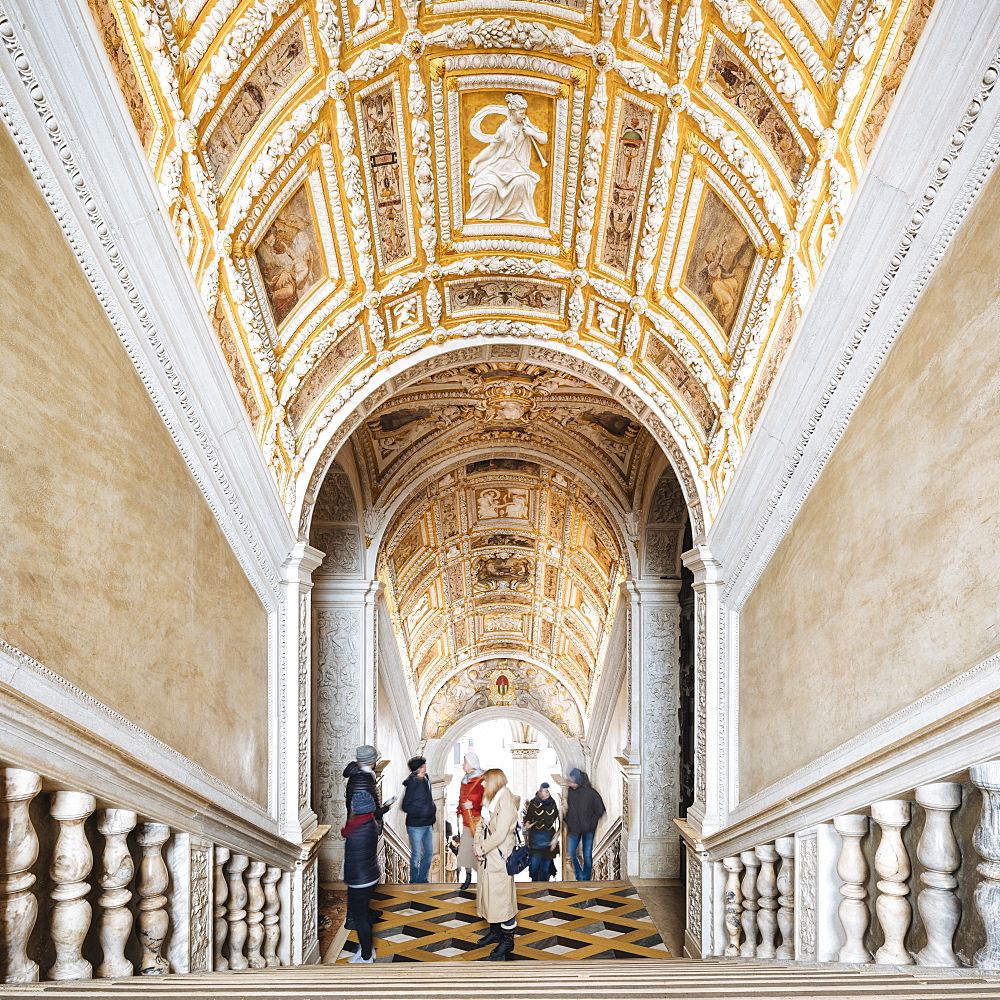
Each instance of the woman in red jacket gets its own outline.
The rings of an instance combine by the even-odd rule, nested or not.
[[[474,848],[474,838],[480,819],[483,803],[484,788],[483,781],[484,773],[477,755],[470,751],[463,758],[463,767],[465,774],[459,792],[458,815],[461,819],[463,827],[457,860],[458,870],[465,869],[465,879],[461,888],[462,892],[469,889],[476,860]]]

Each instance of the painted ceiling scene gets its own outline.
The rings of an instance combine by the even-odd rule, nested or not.
[[[316,463],[337,423],[388,372],[474,338],[524,339],[613,376],[650,416],[610,399],[587,399],[593,381],[515,365],[512,371],[460,365],[417,381],[366,414],[351,440],[372,509],[384,509],[409,469],[453,461],[449,472],[397,516],[398,550],[382,568],[417,674],[421,700],[431,697],[445,656],[468,665],[502,634],[517,678],[536,668],[568,710],[583,711],[612,592],[622,572],[620,545],[600,513],[558,480],[571,455],[587,455],[586,477],[624,510],[631,510],[654,416],[672,441],[671,461],[687,466],[686,502],[708,526],[735,471],[926,23],[934,0],[658,0],[90,0],[96,28],[245,408],[290,515],[302,508],[305,470]],[[535,436],[551,459],[537,468],[494,470],[488,483],[462,453],[472,429],[482,435]],[[419,579],[434,559],[450,566],[422,605]],[[449,517],[464,526],[458,554],[450,557]],[[447,609],[458,601],[471,613],[463,635]],[[568,666],[561,676],[548,667],[557,648]],[[533,602],[540,608],[528,628],[523,609]]]

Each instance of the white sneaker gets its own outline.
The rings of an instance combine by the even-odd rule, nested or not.
[[[370,964],[374,962],[376,957],[374,948],[372,949],[372,953],[370,959],[363,959],[360,947],[348,960],[348,964]]]

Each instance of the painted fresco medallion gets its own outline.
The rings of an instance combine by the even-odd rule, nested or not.
[[[283,207],[268,229],[256,251],[256,257],[276,325],[280,324],[324,277],[322,257],[317,238],[313,209],[306,188],[302,185]]]
[[[699,300],[726,333],[731,330],[748,283],[756,252],[750,237],[732,211],[711,188],[706,188],[684,278],[684,284]]]

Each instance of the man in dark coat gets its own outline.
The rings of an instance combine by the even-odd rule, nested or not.
[[[425,758],[418,756],[407,762],[411,775],[403,782],[405,790],[401,807],[406,816],[406,826],[411,848],[410,869],[410,884],[426,884],[433,855],[433,829],[436,818],[436,810]]]
[[[589,881],[592,875],[593,861],[592,855],[594,839],[598,824],[606,810],[601,796],[592,786],[585,772],[575,768],[569,772],[565,822],[568,835],[568,852],[573,861],[577,881]],[[582,864],[577,856],[582,849]]]

